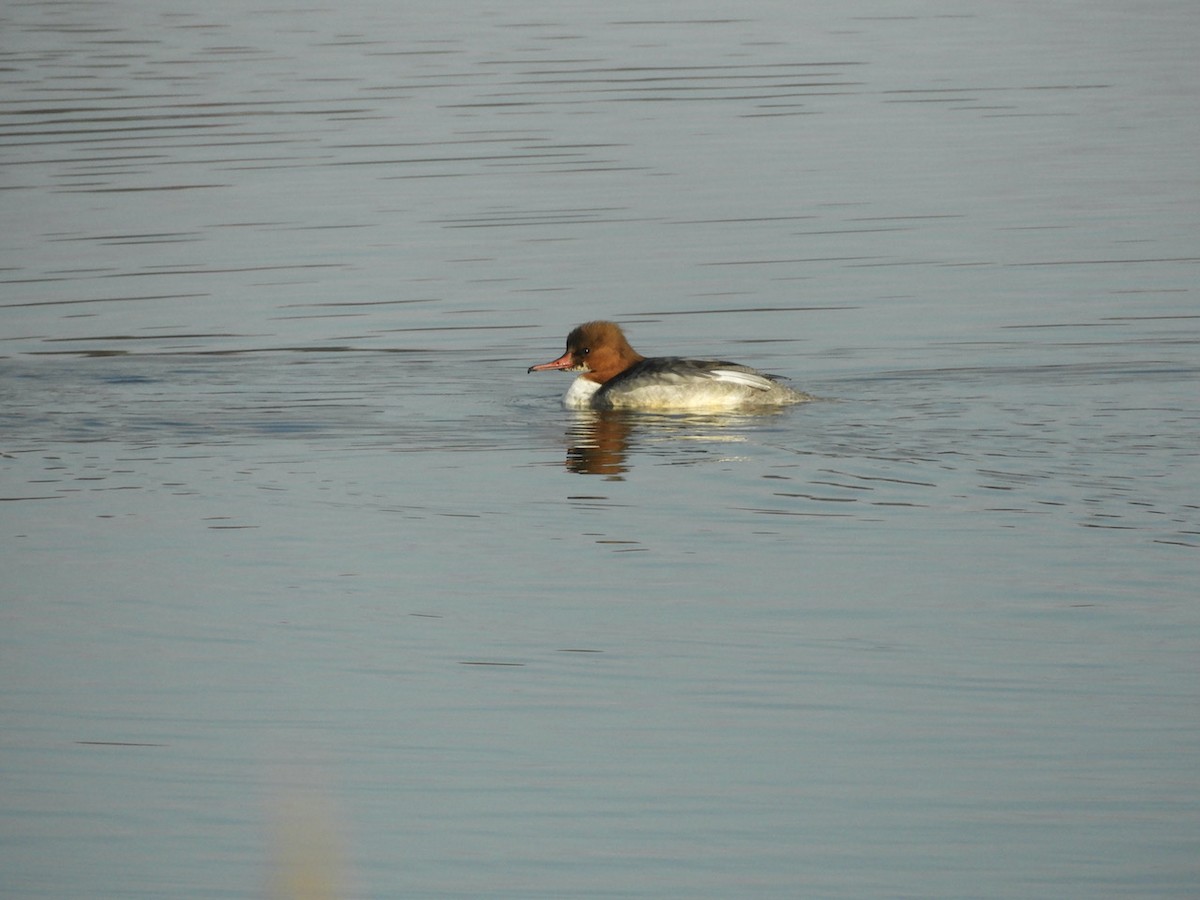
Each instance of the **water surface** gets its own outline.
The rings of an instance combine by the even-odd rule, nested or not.
[[[1068,3],[1044,10],[853,3],[819,11],[752,2],[725,16],[672,3],[471,6],[364,3],[348,8],[155,7],[28,2],[3,12],[0,228],[0,525],[3,529],[0,857],[6,893],[23,898],[301,896],[300,879],[344,897],[1193,897],[1200,883],[1195,584],[1200,533],[1195,45],[1200,17],[1187,3]],[[763,416],[590,415],[558,408],[569,377],[524,369],[559,353],[569,327],[596,316],[620,320],[642,353],[720,355],[783,374],[821,400]]]

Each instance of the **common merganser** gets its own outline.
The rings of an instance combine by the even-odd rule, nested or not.
[[[777,406],[812,400],[811,396],[780,383],[779,376],[766,374],[746,366],[726,361],[663,357],[645,358],[632,348],[618,325],[609,321],[593,321],[578,326],[567,336],[566,353],[553,361],[531,366],[527,371],[563,370],[582,373],[571,385],[563,399],[563,405],[568,409],[723,410],[759,406]]]

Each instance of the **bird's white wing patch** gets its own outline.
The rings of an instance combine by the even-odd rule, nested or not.
[[[769,390],[774,386],[774,382],[764,376],[757,373],[733,369],[715,369],[710,373],[713,380],[741,385],[758,390]]]

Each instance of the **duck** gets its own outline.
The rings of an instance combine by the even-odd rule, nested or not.
[[[745,365],[722,360],[688,358],[673,356],[645,357],[632,348],[620,326],[612,321],[597,320],[578,325],[567,336],[565,353],[553,361],[529,366],[527,373],[556,370],[580,373],[563,397],[563,407],[579,410],[724,411],[758,407],[775,407],[805,402],[815,398],[783,383],[780,376],[764,373]]]

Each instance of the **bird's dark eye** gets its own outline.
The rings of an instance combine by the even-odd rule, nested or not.
[[[590,352],[590,348],[586,347],[585,347],[580,350],[580,354],[585,356],[589,354]]]

